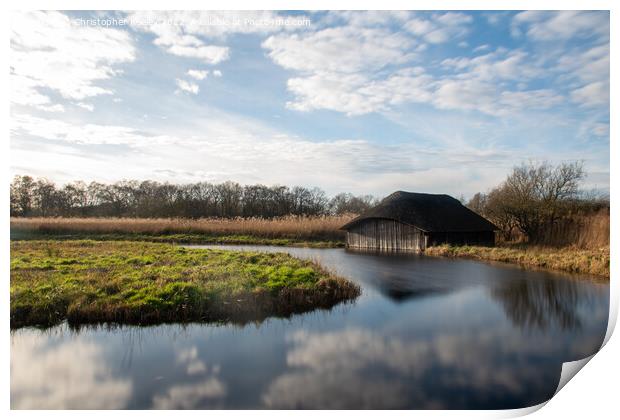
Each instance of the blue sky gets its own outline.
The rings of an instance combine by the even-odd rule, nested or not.
[[[11,18],[11,172],[43,176],[60,183],[78,179],[111,182],[123,179],[152,179],[177,183],[203,181],[319,186],[331,194],[344,191],[385,195],[397,189],[469,196],[497,185],[514,165],[531,160],[557,162],[583,160],[589,175],[584,188],[609,189],[609,12],[485,12],[380,12],[112,12],[98,13],[18,12]]]

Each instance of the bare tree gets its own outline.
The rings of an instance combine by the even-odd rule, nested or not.
[[[35,180],[29,176],[20,176],[16,176],[11,184],[10,191],[10,212],[11,216],[30,216],[32,212],[34,204],[34,194]]]
[[[579,184],[585,176],[582,162],[568,163],[562,163],[554,167],[546,162],[536,164],[531,162],[514,168],[505,181],[486,195],[478,193],[469,201],[469,207],[489,218],[502,229],[506,239],[511,239],[512,232],[515,228],[527,236],[530,241],[537,242],[543,232],[549,229],[563,217],[574,207],[574,201],[578,198]]]
[[[361,214],[378,203],[377,199],[371,195],[355,196],[349,193],[340,193],[332,198],[329,204],[330,212],[333,214],[339,215],[348,213]]]

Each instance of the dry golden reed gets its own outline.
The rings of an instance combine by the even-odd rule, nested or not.
[[[11,218],[11,229],[22,231],[51,234],[60,233],[115,233],[154,234],[195,234],[218,235],[248,235],[269,238],[275,238],[335,240],[342,240],[345,234],[338,229],[352,219],[353,215],[309,217],[301,216],[290,216],[272,219],[254,218],[239,218],[229,219],[215,218],[189,219],[101,218]]]
[[[434,256],[454,257],[519,264],[524,266],[586,274],[592,274],[609,278],[610,272],[610,250],[608,246],[599,248],[581,249],[575,246],[558,248],[554,247],[519,245],[495,247],[465,246],[459,246],[455,247],[444,245],[426,249],[425,254]]]
[[[545,245],[554,246],[575,246],[579,248],[593,249],[603,247],[608,247],[610,243],[610,214],[607,210],[596,213],[587,215],[576,215],[570,216],[562,220],[544,233],[540,242]]]

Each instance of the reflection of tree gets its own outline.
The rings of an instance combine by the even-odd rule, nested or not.
[[[556,279],[548,277],[527,279],[520,278],[499,283],[491,292],[492,296],[501,302],[508,317],[516,326],[545,330],[554,324],[565,330],[581,328],[582,322],[578,314],[578,305],[581,299],[580,294],[586,291],[577,282],[566,279]]]
[[[394,275],[383,275],[378,281],[375,287],[380,293],[396,303],[404,302],[413,299],[448,291],[437,285],[430,284],[426,281],[418,278],[402,277]]]

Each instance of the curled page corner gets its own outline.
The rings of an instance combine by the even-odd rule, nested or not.
[[[506,413],[508,417],[519,417],[527,415],[537,411],[544,407],[587,363],[593,358],[595,354],[582,359],[563,363],[559,382],[553,396],[548,400],[536,405],[520,409],[510,410],[510,413]]]
[[[539,404],[527,407],[517,409],[507,410],[503,412],[495,418],[510,418],[523,417],[533,413],[539,410],[547,404],[549,400],[548,400]]]
[[[611,337],[615,328],[618,316],[618,305],[616,300],[615,304],[611,299],[609,310],[609,314],[608,323],[606,334],[601,347],[602,348],[605,346]]]
[[[594,356],[596,353],[592,355],[582,359],[563,363],[562,367],[561,376],[558,385],[554,394],[554,396],[582,369]]]

